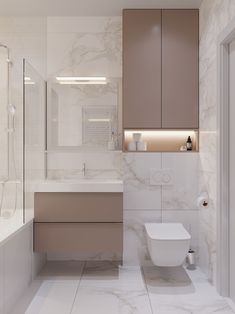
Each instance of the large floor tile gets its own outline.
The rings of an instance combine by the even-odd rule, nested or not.
[[[58,261],[53,262],[47,262],[37,277],[31,285],[26,291],[23,297],[15,309],[14,309],[12,314],[46,314],[53,313],[70,314],[80,280],[84,264],[83,262],[75,261],[64,262]]]
[[[198,269],[190,271],[182,267],[159,268],[155,266],[148,267],[144,267],[143,272],[140,267],[136,267],[122,266],[115,262],[97,262],[92,261],[84,263],[72,262],[51,262],[47,264],[38,277],[29,288],[21,303],[17,305],[16,309],[12,314],[119,314],[210,314],[214,313],[223,314],[230,314],[234,313],[224,298],[219,296],[214,287],[210,285],[204,274]]]
[[[152,309],[154,314],[169,314],[167,313],[182,314],[188,313],[197,314],[207,314],[214,313],[229,314],[234,313],[227,303],[224,298],[220,297],[215,290],[213,286],[211,286],[199,269],[192,271],[188,271],[181,267],[171,268],[145,267],[144,270],[145,278]]]
[[[84,264],[84,262],[76,261],[48,261],[39,274],[37,278],[37,279],[44,280],[49,280],[47,279],[56,280],[63,280],[80,279],[83,270]]]
[[[78,290],[72,313],[75,314],[79,313],[84,314],[100,313],[105,314],[152,314],[149,300],[145,284],[140,267],[123,267],[113,262],[87,262],[83,274]]]
[[[159,301],[158,301],[156,305],[152,302],[153,314],[207,314],[211,314],[215,313],[220,314],[230,314],[234,313],[224,301],[215,301],[210,304],[205,304],[197,302],[198,303],[194,305],[191,303],[185,303],[181,298],[176,302],[166,298],[165,303],[165,304]]]
[[[76,280],[55,280],[57,281],[49,280],[45,280],[41,285],[36,295],[29,306],[25,313],[26,314],[54,314],[52,313],[61,314],[71,314],[72,307],[76,294],[79,282]]]
[[[127,289],[126,286],[124,290],[122,287],[112,287],[84,286],[79,287],[77,297],[75,301],[73,309],[72,314],[94,314],[92,313],[102,314],[152,314],[149,300],[146,289],[138,290],[134,290],[134,287]]]
[[[80,287],[88,287],[90,286],[100,288],[100,287],[109,288],[115,288],[125,290],[146,290],[145,282],[143,277],[141,268],[137,266],[137,267],[122,266],[115,262],[96,262],[90,261],[86,263],[84,269],[83,274],[81,278]]]

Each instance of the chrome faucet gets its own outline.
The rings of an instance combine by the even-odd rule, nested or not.
[[[87,164],[83,163],[82,171],[83,173],[83,177],[86,177],[86,165]]]

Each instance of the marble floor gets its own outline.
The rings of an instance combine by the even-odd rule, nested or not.
[[[207,314],[211,313],[224,314],[234,313],[224,298],[220,297],[212,286],[208,282],[203,274],[199,269],[193,270],[189,270],[180,267],[174,268],[166,268],[148,267],[144,268],[119,266],[115,263],[107,262],[48,262],[39,275],[25,293],[24,297],[20,301],[11,314],[128,314]]]

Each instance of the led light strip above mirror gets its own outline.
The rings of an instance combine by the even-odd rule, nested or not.
[[[24,80],[26,85],[35,85],[35,82],[33,81],[32,80],[30,77],[25,77]]]
[[[95,85],[99,84],[103,85],[107,84],[107,80],[106,77],[81,77],[77,76],[73,77],[66,76],[62,77],[60,76],[55,78],[57,80],[59,84],[64,85]]]

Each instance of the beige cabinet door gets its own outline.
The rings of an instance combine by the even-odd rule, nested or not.
[[[198,60],[199,39],[198,24],[198,10],[189,10],[185,9],[175,10],[168,9],[166,10],[162,10],[162,128],[199,128],[198,115]]]
[[[156,10],[128,9],[123,11],[123,125],[125,129],[138,128],[142,129],[161,128],[161,10]]]

